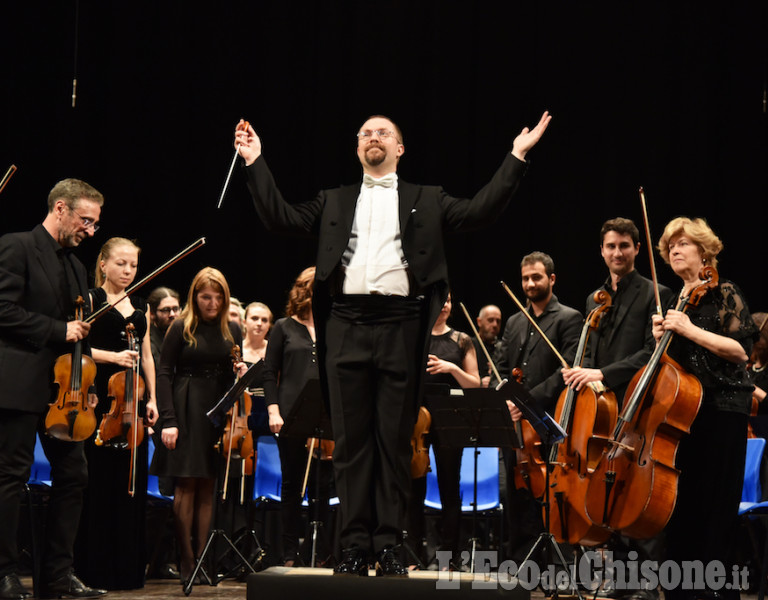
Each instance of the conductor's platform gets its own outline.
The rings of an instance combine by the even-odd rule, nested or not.
[[[508,578],[498,581],[496,573],[482,574],[427,571],[413,571],[408,578],[375,577],[375,572],[371,570],[368,577],[350,576],[334,576],[331,569],[271,567],[261,572],[249,575],[247,581],[247,600],[264,600],[296,598],[308,595],[314,600],[354,598],[364,600],[401,600],[413,598],[424,600],[447,598],[481,598],[500,597],[518,600],[530,600],[530,591]]]

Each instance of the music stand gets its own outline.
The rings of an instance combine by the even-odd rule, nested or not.
[[[263,361],[260,361],[250,366],[246,374],[238,379],[210,411],[205,414],[215,427],[221,428],[224,424],[224,418],[228,410],[233,407],[238,398],[263,370]],[[221,537],[240,560],[243,566],[248,568],[251,573],[256,573],[255,569],[240,551],[223,529],[214,527],[210,533],[203,551],[197,560],[192,573],[183,588],[184,594],[188,596],[192,590],[196,576],[202,569],[202,565],[213,545],[215,538]],[[215,586],[224,578],[218,575],[210,576],[203,570],[204,575],[210,585]],[[264,556],[260,552],[259,561]],[[217,510],[218,502],[213,506]],[[256,538],[257,546],[261,548]],[[216,515],[213,518],[215,524]]]
[[[425,386],[425,401],[432,417],[431,434],[434,445],[459,448],[472,447],[474,452],[474,469],[472,527],[470,572],[474,573],[477,544],[477,483],[479,447],[512,447],[516,446],[517,436],[504,397],[494,388],[472,388],[452,390],[446,385],[431,385]]]
[[[321,387],[319,379],[310,379],[305,384],[289,413],[285,418],[280,434],[284,436],[305,439],[314,438],[328,440],[333,440],[332,426],[323,400]],[[311,501],[313,505],[313,519],[310,523],[312,527],[312,539],[310,561],[310,567],[315,567],[319,527],[323,525],[320,519],[320,489],[321,465],[319,457],[316,464],[315,496]]]
[[[541,439],[545,461],[545,492],[541,502],[544,510],[544,528],[522,562],[515,575],[516,579],[525,564],[542,544],[547,544],[556,556],[567,575],[572,588],[578,598],[582,600],[582,596],[572,576],[561,549],[550,529],[550,511],[549,496],[551,463],[550,462],[550,450],[553,444],[560,442],[568,435],[562,428],[550,415],[541,409],[524,386],[512,380],[504,388],[506,394],[522,412]],[[556,585],[554,595],[559,594]]]

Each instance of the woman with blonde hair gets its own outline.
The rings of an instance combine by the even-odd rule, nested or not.
[[[101,434],[93,436],[85,445],[90,483],[84,495],[84,507],[75,548],[75,569],[99,587],[109,590],[143,588],[146,563],[145,518],[147,479],[147,442],[135,448],[137,466],[131,494],[129,488],[132,455],[125,435],[102,440]],[[114,305],[93,323],[89,337],[93,358],[97,365],[95,383],[99,402],[95,410],[98,426],[111,410],[113,399],[109,384],[112,376],[137,366],[146,391],[146,408],[142,410],[145,398],[134,398],[140,404],[139,417],[146,415],[144,424],[153,425],[158,417],[155,395],[155,367],[151,349],[147,300],[137,295],[125,296],[125,291],[133,282],[137,273],[140,249],[134,241],[120,237],[114,237],[104,242],[96,262],[95,287],[89,291],[93,311],[105,306]],[[106,521],[113,523],[113,534],[122,542],[116,546],[103,532]],[[137,347],[129,346],[126,330],[131,324]],[[119,514],[121,519],[114,521],[114,514]]]
[[[681,565],[686,561],[702,561],[703,565],[719,564],[726,573],[731,573],[733,545],[741,496],[746,449],[747,425],[753,386],[747,373],[746,365],[757,331],[742,293],[733,282],[719,278],[715,286],[710,288],[695,306],[689,305],[685,310],[669,309],[664,316],[653,316],[653,333],[657,343],[667,330],[674,333],[666,354],[701,382],[703,390],[701,405],[687,436],[683,436],[678,448],[676,467],[680,470],[676,506],[666,529],[667,558]],[[679,217],[667,224],[658,245],[659,252],[683,283],[681,298],[688,297],[693,290],[704,283],[704,267],[715,267],[723,244],[704,220]],[[715,589],[708,578],[701,582],[705,589],[692,590],[672,589],[664,591],[669,600],[702,598],[739,597],[739,589]]]
[[[190,287],[186,304],[180,317],[173,321],[164,339],[158,371],[157,391],[162,443],[169,451],[155,454],[151,470],[154,475],[175,477],[174,508],[177,540],[180,553],[180,572],[182,584],[187,582],[195,566],[195,560],[202,552],[208,538],[213,510],[214,492],[220,458],[214,447],[221,433],[205,415],[232,385],[234,378],[231,352],[234,345],[243,345],[239,326],[229,321],[230,290],[224,275],[216,268],[206,267],[197,273]],[[242,362],[234,366],[243,374],[245,367]]]

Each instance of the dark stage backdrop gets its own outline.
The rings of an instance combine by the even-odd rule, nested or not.
[[[599,251],[598,230],[605,219],[622,215],[642,223],[637,188],[644,186],[655,240],[668,220],[678,215],[704,216],[725,242],[719,273],[742,286],[753,310],[766,310],[764,252],[768,155],[765,92],[768,63],[767,3],[731,3],[707,10],[699,3],[639,3],[379,1],[331,2],[227,2],[63,0],[16,2],[2,10],[2,44],[0,170],[16,163],[18,170],[0,197],[2,232],[29,229],[43,218],[48,190],[62,177],[81,177],[102,191],[106,198],[101,231],[78,252],[91,269],[100,245],[110,236],[135,237],[142,247],[140,277],[202,235],[209,244],[149,285],[168,284],[185,294],[193,274],[205,264],[221,268],[240,300],[263,300],[281,317],[286,293],[297,272],[314,262],[314,241],[268,234],[257,220],[241,173],[236,172],[221,210],[215,206],[233,154],[232,134],[239,117],[250,120],[262,137],[266,157],[285,196],[293,202],[311,198],[318,189],[358,180],[355,133],[365,117],[376,112],[389,115],[403,127],[406,149],[399,175],[417,183],[442,184],[452,195],[471,195],[491,177],[520,128],[534,124],[545,108],[555,116],[544,138],[530,155],[531,167],[510,209],[492,228],[449,239],[453,295],[474,313],[485,303],[499,303],[506,318],[515,311],[498,281],[519,290],[519,259],[532,250],[548,251],[556,261],[556,291],[562,302],[583,310],[585,298],[607,275]],[[676,288],[680,285],[659,258],[657,265],[661,281]],[[73,75],[78,77],[76,109],[70,106]],[[638,270],[649,273],[645,242]],[[458,310],[453,325],[469,330]]]

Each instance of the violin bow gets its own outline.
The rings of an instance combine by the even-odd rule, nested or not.
[[[220,209],[227,191],[229,184],[239,153],[240,144],[238,144],[235,151],[217,204],[217,209]],[[247,131],[249,125],[249,121],[244,121],[236,126],[236,131]]]
[[[0,182],[0,193],[3,191],[11,177],[16,172],[17,168],[16,166],[12,164],[7,171]]]
[[[660,297],[658,282],[656,273],[655,262],[653,251],[653,246],[650,232],[649,221],[647,212],[646,201],[643,187],[641,185],[639,192],[642,208],[647,243],[649,255],[649,259],[650,267],[654,290],[656,305],[656,312],[658,316],[663,316]]]
[[[544,333],[529,313],[506,284],[501,280],[501,284],[510,297],[511,297],[519,309],[538,332],[550,348],[561,363],[564,369],[568,369],[571,367]]]
[[[86,318],[85,322],[92,323],[100,317],[149,281],[161,273],[174,264],[187,256],[204,245],[207,241],[202,237],[152,272],[134,285],[128,288],[120,298],[111,304],[105,304]]]
[[[459,304],[473,332],[481,347],[496,378],[500,382],[496,385],[495,390],[498,391],[509,381],[506,378],[502,379],[484,343],[480,337],[476,327],[463,303],[460,302]],[[517,437],[517,448],[524,448],[524,442],[521,422],[516,420],[513,424],[515,433]]]

